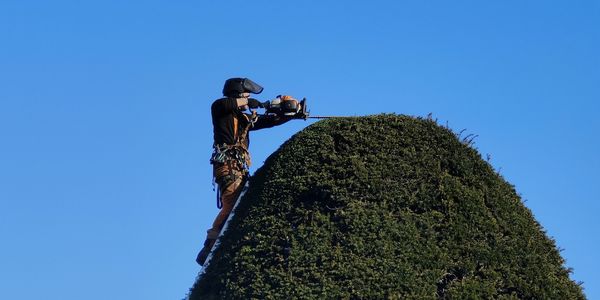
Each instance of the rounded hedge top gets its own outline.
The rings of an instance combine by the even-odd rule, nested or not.
[[[547,237],[511,185],[504,181],[476,151],[449,130],[438,126],[435,121],[396,115],[379,115],[366,117],[331,119],[315,123],[294,136],[271,155],[251,179],[249,189],[241,201],[205,273],[191,289],[189,299],[463,299],[467,298],[530,299],[584,299],[581,287],[572,281],[553,240]]]

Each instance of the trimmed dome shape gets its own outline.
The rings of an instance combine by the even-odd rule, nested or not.
[[[398,115],[378,115],[369,117],[339,118],[317,122],[295,135],[271,155],[251,179],[249,189],[242,199],[208,267],[190,291],[189,299],[492,299],[584,299],[581,287],[572,281],[553,240],[549,238],[515,191],[475,150],[449,130],[431,120]]]

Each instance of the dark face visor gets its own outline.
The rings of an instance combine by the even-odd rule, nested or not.
[[[242,83],[244,91],[247,92],[255,94],[259,94],[263,91],[263,87],[259,85],[251,80],[247,78],[244,78]]]
[[[249,93],[258,94],[263,91],[263,87],[262,87],[248,78],[231,78],[225,81],[223,91],[223,95],[230,96],[235,96],[241,93]]]

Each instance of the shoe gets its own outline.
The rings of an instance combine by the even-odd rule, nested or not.
[[[204,243],[204,246],[200,251],[197,256],[196,261],[200,266],[203,266],[212,249],[213,245],[214,245],[216,240],[214,239],[206,239]]]

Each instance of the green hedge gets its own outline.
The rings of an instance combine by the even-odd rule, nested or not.
[[[189,295],[190,299],[500,299],[584,299],[581,287],[572,281],[553,240],[548,237],[510,184],[503,180],[469,143],[459,139],[454,133],[430,120],[398,115],[377,115],[366,117],[331,119],[315,123],[294,136],[271,155],[251,179],[249,190],[243,198],[205,274],[196,282]]]

